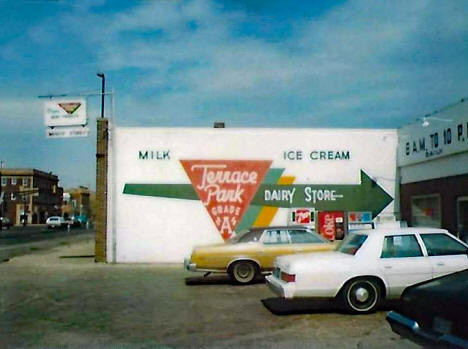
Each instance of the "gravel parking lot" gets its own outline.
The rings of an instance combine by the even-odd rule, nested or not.
[[[90,240],[71,244],[64,244],[54,249],[14,258],[0,265],[0,335],[2,347],[11,348],[111,348],[342,348],[418,348],[412,343],[402,339],[391,331],[385,320],[386,310],[374,314],[355,316],[342,313],[326,302],[295,303],[287,307],[281,306],[263,282],[248,286],[233,286],[226,278],[218,277],[203,280],[183,270],[181,265],[123,265],[95,264],[92,256],[94,240]],[[268,307],[282,310],[284,315],[275,315]],[[183,281],[188,278],[188,285]]]

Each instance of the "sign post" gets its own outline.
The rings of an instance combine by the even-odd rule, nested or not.
[[[96,182],[96,194],[97,208],[96,217],[95,262],[106,262],[107,226],[107,188],[108,154],[109,126],[108,119],[104,117],[105,79],[104,73],[99,73],[96,75],[102,79],[102,90],[99,94],[94,92],[79,95],[84,96],[101,95],[101,118],[97,119]],[[86,98],[60,98],[68,95],[59,95],[39,96],[39,98],[50,98],[44,105],[44,122],[47,127],[46,132],[46,138],[58,138],[87,137],[90,131],[87,125]],[[114,114],[114,97],[112,92],[112,117]],[[53,97],[61,97],[56,99]]]

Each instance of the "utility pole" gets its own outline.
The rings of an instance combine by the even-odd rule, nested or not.
[[[4,193],[2,193],[2,184],[1,186],[2,178],[2,170],[3,160],[0,165],[0,233],[2,230],[2,226],[3,208],[3,197]]]
[[[101,118],[104,118],[104,108],[105,90],[105,74],[103,73],[97,73],[97,76],[101,78],[102,79],[102,83],[101,100]]]
[[[104,117],[105,78],[104,73],[96,73],[102,80],[101,107],[101,118],[97,120],[97,135],[96,158],[96,204],[97,209],[96,216],[96,223],[95,227],[96,231],[95,248],[95,262],[106,262],[107,258],[106,252],[107,248],[107,185],[108,163],[108,119]]]
[[[2,178],[2,170],[5,166],[6,161],[2,160],[0,160],[0,217],[3,217],[4,213],[4,201],[6,198],[5,192],[2,192],[2,184],[1,186]],[[2,229],[2,219],[0,219],[0,233]]]

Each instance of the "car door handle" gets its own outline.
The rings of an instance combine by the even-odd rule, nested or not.
[[[385,265],[384,268],[386,269],[390,269],[393,267],[390,265]]]
[[[441,262],[439,262],[438,261],[437,266],[445,266],[445,263]]]

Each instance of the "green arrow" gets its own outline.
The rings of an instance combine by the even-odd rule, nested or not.
[[[260,212],[262,208],[261,206],[253,205],[251,204],[245,212],[242,218],[236,228],[236,232],[246,228],[252,227],[254,223]],[[272,184],[276,183],[281,176],[284,171],[284,168],[274,168],[269,170],[267,174],[264,178],[262,184]]]
[[[262,184],[253,199],[251,205],[263,206],[286,207],[313,207],[317,210],[326,211],[342,210],[343,211],[371,211],[374,217],[378,215],[394,199],[363,171],[361,170],[360,175],[361,179],[361,183],[357,185],[312,185],[302,184],[292,185]],[[128,194],[146,196],[152,196],[193,200],[199,200],[197,195],[191,184],[126,184],[123,193]]]
[[[127,194],[143,196],[151,196],[173,198],[179,199],[196,200],[200,200],[196,193],[191,184],[125,184],[123,193]]]
[[[388,194],[373,180],[363,171],[360,171],[361,181],[360,185],[307,185],[303,184],[293,185],[262,185],[251,202],[252,205],[259,205],[281,207],[313,207],[317,210],[326,211],[342,210],[347,211],[372,211],[373,217],[377,216],[387,205],[393,201],[393,198]]]

